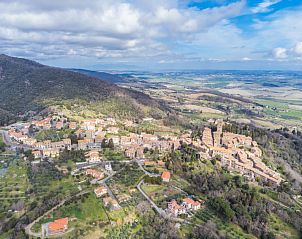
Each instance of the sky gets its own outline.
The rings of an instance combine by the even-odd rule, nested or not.
[[[50,65],[71,68],[82,68],[94,70],[191,70],[211,69],[262,70],[302,70],[302,0],[145,0],[91,0],[87,1],[79,0],[0,0],[0,53],[31,59]]]

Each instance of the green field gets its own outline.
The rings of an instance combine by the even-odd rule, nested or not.
[[[1,178],[0,183],[0,199],[3,202],[1,206],[3,206],[4,205],[6,200],[10,201],[15,200],[19,198],[25,198],[25,193],[29,187],[29,183],[27,175],[27,167],[25,162],[16,160],[12,161],[15,157],[16,156],[9,157],[5,156],[0,156],[0,159],[5,161],[9,161],[11,162],[8,167],[7,170]]]
[[[108,218],[102,203],[100,199],[96,198],[94,194],[90,192],[90,194],[75,199],[70,202],[67,202],[53,213],[47,216],[40,221],[34,225],[32,230],[38,232],[41,230],[41,225],[59,218],[68,217],[70,221],[69,228],[73,228],[79,230],[84,230],[88,233],[90,227],[94,228],[93,227],[99,224],[105,224],[109,222]]]

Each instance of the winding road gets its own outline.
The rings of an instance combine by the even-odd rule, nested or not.
[[[75,196],[70,196],[64,199],[58,204],[52,208],[36,219],[25,227],[25,231],[29,236],[40,237],[43,235],[40,233],[36,233],[31,231],[32,226],[36,223],[40,221],[43,217],[51,213],[63,205],[68,201],[72,199],[73,198],[78,197],[82,195],[84,195],[90,192],[91,191],[84,191],[79,193],[74,195]]]

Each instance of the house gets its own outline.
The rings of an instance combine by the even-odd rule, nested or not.
[[[77,127],[77,123],[75,122],[70,122],[69,125],[69,129],[75,130]]]
[[[59,130],[63,128],[63,122],[59,121],[57,121],[55,127],[58,131]]]
[[[114,145],[119,145],[120,143],[120,137],[118,136],[112,136],[111,138],[113,142]]]
[[[36,150],[32,151],[32,153],[35,159],[40,158],[41,158],[42,154],[40,150]]]
[[[119,130],[119,128],[117,127],[108,127],[106,131],[108,132],[106,133],[113,134],[118,134]]]
[[[63,142],[66,146],[70,146],[71,144],[71,139],[69,138],[65,138],[64,140],[63,138]]]
[[[47,237],[49,235],[53,235],[63,233],[68,229],[68,219],[67,217],[65,218],[58,219],[52,222],[48,223]]]
[[[54,158],[59,156],[59,150],[57,149],[43,149],[42,152],[43,157],[49,157]]]
[[[169,182],[171,177],[171,176],[170,172],[166,171],[164,171],[161,176],[161,177],[164,183],[165,182]]]
[[[86,138],[90,139],[95,138],[95,130],[86,130],[85,132]]]
[[[81,123],[81,128],[85,130],[94,130],[95,132],[96,126],[96,122],[97,124],[96,120],[92,119],[90,120],[84,120],[82,124]]]
[[[97,188],[94,190],[94,194],[95,193],[97,197],[100,197],[106,194],[107,192],[107,188],[103,186],[101,186]]]
[[[111,197],[107,197],[103,198],[104,207],[105,206],[111,206],[111,209],[118,209],[120,207],[117,201]]]
[[[32,124],[38,127],[45,129],[50,129],[51,127],[51,120],[50,118],[46,118],[40,121],[33,121]]]
[[[136,152],[135,148],[131,147],[130,147],[126,149],[125,152],[126,157],[133,159],[136,157]]]
[[[32,138],[27,138],[23,140],[23,143],[29,146],[34,146],[36,144],[37,140]]]
[[[105,170],[110,171],[112,171],[112,167],[110,162],[109,162],[105,164]]]
[[[185,208],[189,210],[195,210],[193,211],[200,209],[201,205],[200,202],[196,201],[195,202],[192,198],[186,197],[188,198],[184,198],[183,201],[183,206],[187,207]]]
[[[110,197],[107,197],[103,198],[103,203],[106,208],[111,202],[112,198]]]
[[[78,149],[81,150],[86,150],[88,146],[89,140],[88,139],[84,139],[82,140],[78,140]]]
[[[167,207],[168,212],[170,212],[173,216],[177,217],[179,214],[183,214],[186,213],[186,208],[183,206],[178,204],[176,200],[174,198],[172,201],[168,202],[168,209]]]
[[[98,151],[96,150],[92,150],[90,151],[85,154],[86,158],[86,161],[91,163],[95,162],[99,162],[101,159],[101,158]]]
[[[119,206],[118,202],[114,199],[111,200],[111,205],[112,209],[118,209],[119,207]]]
[[[104,178],[104,173],[102,172],[100,172],[94,169],[86,169],[85,174],[85,175],[89,175],[93,177],[98,180],[102,180],[100,179]]]

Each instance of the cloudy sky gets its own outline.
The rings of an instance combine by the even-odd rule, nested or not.
[[[0,53],[29,58],[47,64],[64,67],[86,68],[98,70],[107,69],[126,69],[131,70],[144,69],[148,70],[171,69],[295,69],[302,70],[302,0],[177,0],[91,0],[87,1],[79,0],[0,0]]]

